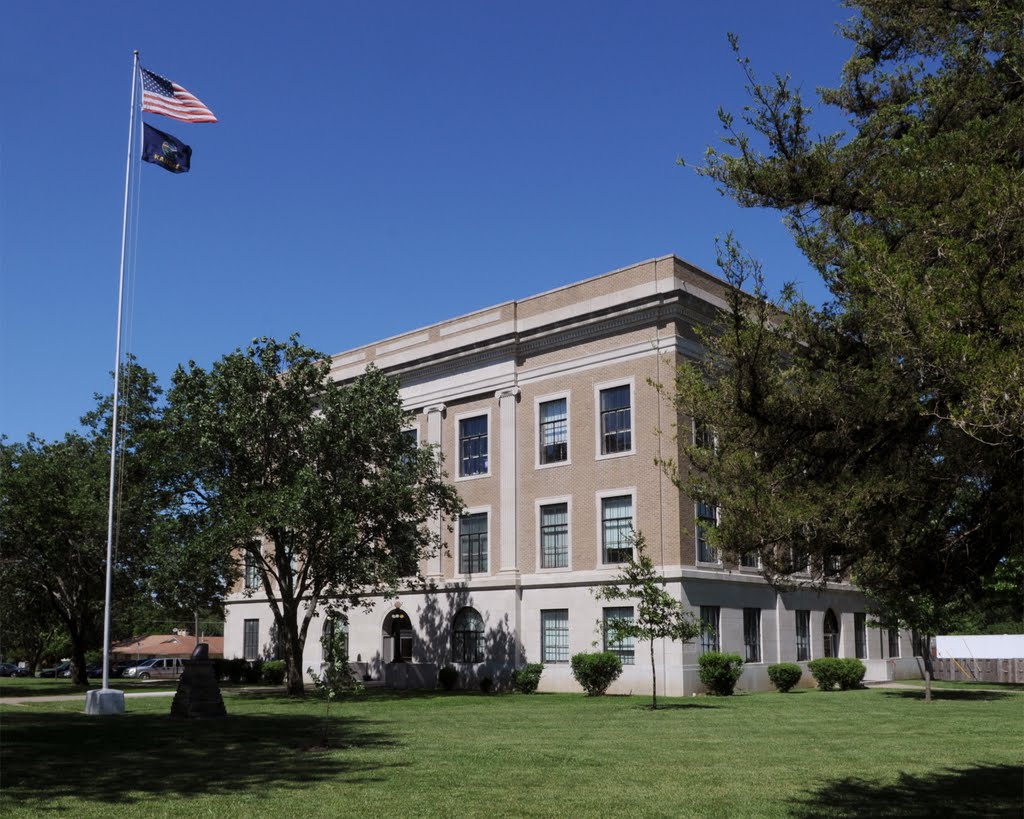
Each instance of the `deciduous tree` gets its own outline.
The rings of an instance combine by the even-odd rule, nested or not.
[[[208,370],[192,364],[175,372],[166,415],[180,461],[179,515],[196,520],[195,532],[212,552],[231,550],[240,564],[249,559],[272,609],[287,668],[289,693],[304,693],[302,656],[310,622],[326,606],[341,610],[366,601],[367,595],[391,592],[401,580],[418,576],[420,559],[441,546],[426,524],[440,516],[453,518],[462,508],[456,492],[446,483],[433,452],[404,434],[410,419],[401,402],[396,382],[371,366],[364,375],[341,387],[330,382],[328,358],[293,339],[286,343],[263,338],[222,358]]]

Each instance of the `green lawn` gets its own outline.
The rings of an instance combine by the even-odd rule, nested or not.
[[[126,715],[102,718],[83,715],[81,702],[5,706],[0,713],[0,814],[6,817],[60,814],[77,817],[156,816],[701,816],[1020,816],[1023,808],[1024,694],[942,690],[928,706],[917,691],[865,690],[824,693],[816,691],[666,701],[666,708],[651,713],[644,698],[614,697],[372,693],[332,706],[330,748],[324,749],[322,700],[295,701],[273,693],[227,692],[228,719],[206,722],[171,720],[169,698],[128,699]]]

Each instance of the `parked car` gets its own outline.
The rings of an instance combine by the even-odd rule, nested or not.
[[[54,668],[46,669],[38,673],[40,678],[70,677],[71,670],[71,666],[70,662],[64,662]]]
[[[0,663],[0,677],[25,677],[29,676],[28,670],[20,667],[12,663]]]
[[[183,660],[176,658],[151,658],[127,669],[124,673],[124,678],[134,678],[143,680],[154,679],[174,679],[180,676],[184,669]]]

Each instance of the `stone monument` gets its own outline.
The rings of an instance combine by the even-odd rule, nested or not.
[[[207,643],[198,644],[190,659],[184,661],[184,669],[171,708],[171,716],[189,719],[204,719],[225,717],[227,713],[214,669],[214,663],[209,657],[209,648]]]

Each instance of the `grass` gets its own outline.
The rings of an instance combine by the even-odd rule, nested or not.
[[[374,692],[332,705],[329,747],[324,749],[324,704],[316,699],[293,700],[272,692],[225,692],[229,718],[210,722],[171,720],[169,698],[129,699],[125,716],[85,717],[80,702],[39,702],[0,709],[0,812],[5,818],[60,813],[74,817],[161,816],[462,816],[932,816],[1020,816],[1024,800],[1020,767],[1024,761],[1024,696],[1016,693],[941,690],[929,706],[915,690],[873,690],[827,693],[810,690],[790,693],[666,700],[664,708],[651,713],[646,698]]]

